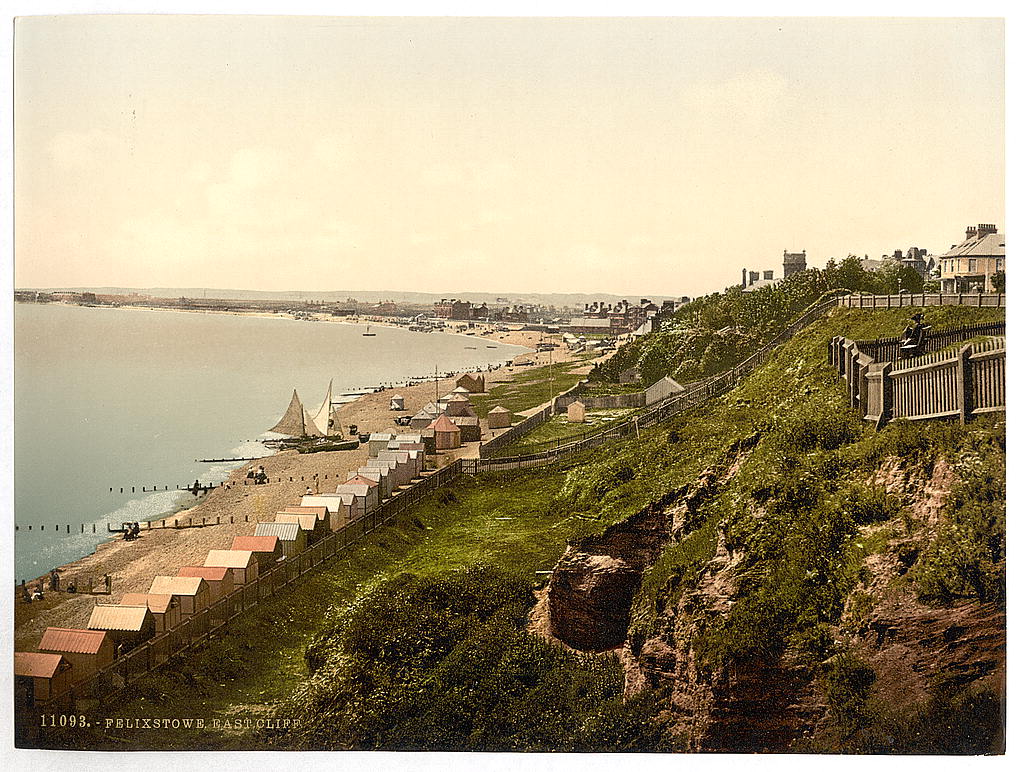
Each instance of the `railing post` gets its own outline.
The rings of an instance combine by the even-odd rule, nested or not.
[[[878,371],[880,375],[878,382],[880,391],[879,398],[879,402],[880,406],[878,418],[876,422],[876,429],[880,429],[890,420],[892,411],[893,395],[892,391],[893,387],[890,372],[892,368],[892,362],[886,362]]]
[[[959,420],[961,424],[965,424],[974,409],[971,403],[972,393],[970,367],[970,356],[974,347],[969,344],[960,349],[957,356],[956,379]]]

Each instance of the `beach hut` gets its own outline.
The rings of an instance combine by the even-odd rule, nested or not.
[[[405,410],[405,401],[403,396],[399,395],[391,396],[390,403],[390,410],[403,411]]]
[[[369,457],[375,456],[381,450],[386,448],[393,436],[391,433],[385,433],[379,432],[371,434],[367,445]]]
[[[347,500],[337,492],[333,494],[322,494],[315,496],[304,496],[301,503],[305,506],[325,506],[329,513],[329,527],[331,531],[337,531],[355,517],[354,506],[352,500]]]
[[[645,390],[645,405],[651,405],[684,390],[683,386],[670,377],[666,376],[653,384]]]
[[[436,453],[445,450],[455,449],[461,446],[461,437],[459,427],[453,423],[451,419],[445,415],[441,415],[432,422],[429,427],[434,431],[435,445]]]
[[[70,688],[72,681],[71,673],[72,665],[61,654],[34,652],[14,652],[14,667],[16,698],[16,705],[27,707],[46,702],[64,693]]]
[[[106,631],[115,644],[122,644],[128,649],[156,635],[156,622],[147,604],[129,605],[104,605],[98,604],[93,608],[87,628],[91,630],[101,630]]]
[[[425,448],[425,453],[429,455],[436,453],[436,441],[433,429],[425,428],[421,430],[422,442]]]
[[[234,591],[234,580],[230,569],[223,566],[187,566],[179,568],[177,575],[185,577],[202,577],[207,583],[210,590],[210,603],[212,604]]]
[[[415,462],[411,459],[408,451],[387,450],[378,454],[378,459],[388,460],[392,460],[396,462],[396,473],[397,477],[396,481],[398,485],[409,485],[416,475]]]
[[[325,535],[330,531],[330,512],[326,506],[320,505],[311,505],[307,506],[300,505],[296,506],[287,506],[279,511],[291,514],[313,514],[317,517],[318,521],[322,521],[323,525],[322,533]]]
[[[85,681],[113,662],[115,657],[115,644],[105,631],[49,627],[45,631],[38,647],[39,652],[61,655],[71,666],[68,672],[69,683],[76,684]]]
[[[153,616],[155,625],[155,633],[159,635],[177,626],[181,622],[180,611],[180,604],[174,596],[168,594],[126,593],[120,601],[122,605],[131,606],[146,605],[149,609]]]
[[[432,403],[429,404],[416,413],[410,421],[410,428],[418,430],[426,429],[430,424],[442,412]],[[428,409],[428,405],[432,409]]]
[[[251,551],[243,550],[209,550],[204,566],[225,567],[231,570],[233,584],[236,589],[257,580],[259,570],[257,558]]]
[[[460,376],[456,381],[457,389],[462,388],[466,389],[468,393],[483,393],[485,390],[485,378],[483,374],[475,374],[467,373]]]
[[[453,399],[446,404],[445,413],[451,417],[463,416],[468,417],[478,417],[470,400],[459,395],[456,396],[461,398]]]
[[[390,468],[386,466],[367,466],[359,467],[356,473],[358,476],[366,478],[378,483],[379,497],[382,500],[389,498],[393,495],[396,482],[395,476]]]
[[[241,551],[250,551],[256,556],[261,574],[270,569],[283,556],[283,548],[277,536],[256,535],[258,536],[235,536],[232,542],[231,549]]]
[[[278,512],[275,517],[275,522],[288,524],[292,523],[296,524],[305,536],[307,546],[314,544],[329,532],[329,521],[321,521],[314,515],[310,515],[282,512]]]
[[[210,592],[208,583],[201,577],[155,576],[149,590],[149,594],[169,594],[177,598],[180,605],[181,615],[183,619],[200,612],[210,605]]]
[[[414,477],[421,476],[424,466],[424,459],[426,452],[426,445],[422,442],[404,442],[396,443],[397,447],[393,448],[389,447],[389,450],[398,450],[410,453],[410,458],[414,463],[415,472]]]
[[[586,409],[584,404],[582,401],[576,400],[567,407],[567,421],[574,423],[582,423],[586,421]]]
[[[487,417],[488,428],[492,430],[507,428],[511,427],[511,412],[503,407],[497,406],[488,412]]]
[[[379,488],[378,483],[356,474],[337,487],[338,494],[352,494],[355,498],[355,507],[354,518],[362,517],[376,509],[379,504]]]
[[[480,420],[476,417],[460,416],[456,416],[452,418],[453,423],[459,428],[462,442],[479,442],[481,438]]]
[[[295,556],[307,548],[307,533],[301,529],[298,523],[272,522],[258,522],[255,531],[255,537],[272,536],[276,537],[281,548],[282,556],[287,559]]]

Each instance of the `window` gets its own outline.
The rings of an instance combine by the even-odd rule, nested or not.
[[[968,264],[969,262],[968,271],[970,273],[974,273],[977,269],[977,259],[969,259]]]

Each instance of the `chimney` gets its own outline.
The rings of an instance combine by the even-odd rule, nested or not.
[[[742,282],[741,286],[742,288],[746,288],[747,284],[747,269],[743,267],[742,272]]]
[[[980,239],[989,234],[994,234],[998,232],[996,225],[992,224],[978,224],[977,229],[977,237]]]
[[[973,226],[968,226],[966,232],[966,238],[969,240],[974,238],[977,234],[976,228]]]

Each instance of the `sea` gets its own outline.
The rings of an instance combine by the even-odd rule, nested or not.
[[[383,385],[404,384],[414,378],[487,367],[504,363],[528,349],[462,335],[414,332],[405,328],[296,320],[291,318],[50,304],[14,304],[14,435],[15,581],[31,580],[55,567],[88,554],[109,537],[107,526],[152,519],[182,508],[193,496],[177,489],[193,482],[218,483],[243,462],[203,463],[201,459],[255,457],[271,453],[261,442],[288,406],[294,388],[311,414],[318,409],[333,379],[334,396]]]

